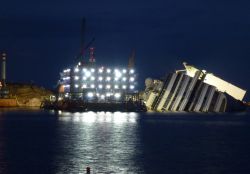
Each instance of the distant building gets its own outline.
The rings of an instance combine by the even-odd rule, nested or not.
[[[148,109],[160,112],[177,111],[204,112],[223,112],[230,111],[231,105],[235,105],[234,106],[235,111],[243,105],[241,100],[244,98],[246,91],[227,82],[205,71],[201,71],[193,66],[188,65],[184,62],[185,70],[179,70],[174,73],[170,73],[164,81],[155,80],[150,84],[150,88],[146,88],[144,95],[144,100],[146,105]]]

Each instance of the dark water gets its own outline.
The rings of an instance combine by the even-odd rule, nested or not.
[[[250,114],[245,113],[231,114],[221,114],[217,115],[209,114],[169,114],[165,115],[126,113],[112,113],[104,112],[96,113],[92,112],[84,113],[67,113],[61,112],[57,113],[46,111],[12,111],[0,111],[0,174],[10,174],[44,174],[48,173],[59,174],[74,174],[85,173],[85,168],[89,165],[94,173],[137,173],[160,174],[243,174],[250,173]]]

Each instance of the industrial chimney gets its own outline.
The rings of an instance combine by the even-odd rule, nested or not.
[[[6,53],[2,53],[2,65],[1,69],[2,67],[1,77],[2,87],[5,87],[6,85]]]

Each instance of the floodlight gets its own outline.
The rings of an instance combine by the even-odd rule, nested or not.
[[[79,68],[77,66],[74,70],[74,72],[79,72]]]
[[[125,89],[128,87],[125,85],[123,85],[122,88]]]
[[[115,93],[114,97],[115,95],[115,98],[120,98],[121,96],[121,94],[119,93]]]
[[[93,82],[95,79],[95,77],[93,76],[90,78]]]
[[[102,94],[100,97],[103,101],[105,99],[105,95]]]
[[[107,69],[107,73],[110,73],[111,71],[111,69]]]
[[[125,77],[123,77],[122,80],[125,81],[128,79]]]
[[[130,89],[134,89],[134,85],[130,85]]]
[[[106,81],[110,81],[111,79],[112,78],[108,76],[106,79],[108,80]]]
[[[93,84],[90,85],[91,88],[95,88],[95,85]]]
[[[91,98],[95,95],[91,92],[88,92],[87,95],[90,99]]]
[[[103,71],[103,69],[101,67],[98,71],[100,72],[98,73],[102,73]]]
[[[117,85],[114,86],[115,89],[119,89],[119,86]]]
[[[109,89],[112,87],[108,84],[107,86],[106,84],[106,88]]]
[[[134,73],[134,69],[131,69],[130,72],[132,75]]]
[[[79,76],[75,76],[74,80],[75,78],[75,80],[79,80]]]
[[[134,77],[130,77],[130,81],[132,82],[136,79]]]
[[[91,72],[90,71],[86,71],[85,74],[86,77],[90,77],[91,76]]]
[[[104,80],[103,79],[103,77],[99,76],[98,79],[100,81]]]
[[[99,83],[98,88],[102,89],[104,87],[102,86],[104,85],[100,84]]]
[[[78,88],[80,86],[77,84],[75,84],[75,88]]]

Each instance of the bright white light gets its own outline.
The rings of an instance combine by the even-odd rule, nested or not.
[[[136,79],[134,77],[130,77],[130,81],[132,82]]]
[[[102,94],[100,98],[103,100],[105,99],[105,95]]]
[[[128,79],[125,77],[123,77],[122,80],[125,81]]]
[[[125,85],[123,85],[122,88],[125,89],[128,87]]]
[[[86,70],[85,75],[86,77],[90,77],[91,76],[91,72],[87,71]]]
[[[67,93],[66,92],[65,97],[69,97],[69,93]]]
[[[91,98],[95,95],[91,92],[88,92],[87,95],[90,99]]]
[[[90,85],[91,88],[95,88],[95,85],[93,84]]]
[[[84,80],[87,80],[87,77],[85,76],[84,75],[82,79]]]
[[[115,93],[114,97],[115,95],[115,98],[120,98],[121,96],[121,94],[119,93]]]
[[[81,62],[79,62],[78,64],[80,67],[81,63]]]
[[[106,96],[109,97],[111,96],[111,93],[107,92],[109,93],[106,93]]]
[[[71,78],[69,77],[64,77],[63,80],[69,80]]]
[[[128,71],[125,69],[123,69],[122,72],[125,73]]]
[[[119,89],[119,86],[117,85],[114,86],[115,89]]]
[[[134,89],[134,85],[130,85],[130,89]]]
[[[122,75],[122,73],[118,70],[116,70],[115,73],[115,77],[120,78]]]
[[[112,78],[108,76],[106,79],[108,80],[106,81],[110,81],[111,79]]]
[[[98,88],[102,89],[103,87],[104,86],[100,84],[99,83]]]
[[[79,68],[77,66],[74,70],[74,72],[79,72]]]
[[[91,72],[95,72],[95,69],[93,68],[92,67]]]
[[[80,86],[77,84],[75,84],[75,88],[78,88]]]
[[[79,76],[75,76],[74,80],[75,78],[75,80],[79,80]]]
[[[108,84],[107,86],[106,84],[106,88],[109,89],[112,87]]]
[[[134,69],[131,69],[130,72],[132,75],[134,73]]]
[[[103,72],[103,68],[101,68],[98,70],[100,74],[101,73]]]
[[[120,79],[117,77],[116,76],[114,80],[117,81]]]
[[[88,85],[84,84],[83,83],[82,88],[87,88],[87,86]]]
[[[98,98],[100,94],[98,93],[96,93],[96,95]]]
[[[88,70],[85,68],[83,68],[82,71],[85,72]]]
[[[70,87],[70,85],[68,84],[63,86],[66,88]]]
[[[111,69],[107,69],[107,73],[110,73],[111,71]]]
[[[99,76],[101,77],[98,77],[98,80],[101,81],[103,80],[103,77]]]
[[[70,69],[65,69],[63,72],[65,73],[70,72]]]
[[[90,81],[94,81],[95,79],[96,78],[92,76],[90,79],[92,80]]]

